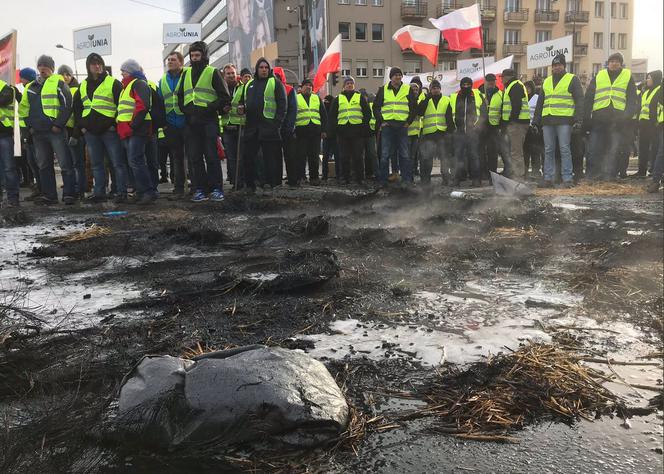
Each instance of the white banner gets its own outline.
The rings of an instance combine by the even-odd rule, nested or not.
[[[73,32],[75,59],[83,59],[93,52],[103,56],[112,55],[112,49],[111,24],[107,24],[75,30]]]
[[[191,43],[202,40],[202,27],[200,23],[179,23],[175,24],[163,24],[163,44],[172,44]]]
[[[472,58],[474,59],[458,60],[457,63],[457,79],[461,79],[464,77],[470,77],[474,74],[482,71],[483,67],[482,58]],[[487,66],[495,62],[495,56],[489,57],[484,57],[484,65]]]
[[[559,54],[564,54],[567,63],[571,63],[573,59],[573,36],[569,35],[564,37],[527,46],[527,68],[531,69],[551,66],[552,60]]]

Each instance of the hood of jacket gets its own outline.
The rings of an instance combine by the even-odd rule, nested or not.
[[[258,68],[261,63],[264,63],[268,65],[269,70],[268,74],[268,78],[270,77],[274,77],[274,72],[271,66],[270,65],[269,61],[263,57],[262,57],[257,60],[255,67],[254,76],[255,79],[258,79]]]
[[[652,77],[653,83],[653,89],[660,85],[661,85],[663,75],[661,70],[656,70],[648,73],[648,75]]]
[[[274,67],[273,72],[275,77],[276,77],[281,81],[285,88],[287,94],[288,96],[293,89],[293,87],[289,85],[286,81],[285,70],[281,67]],[[256,70],[258,66],[259,65],[257,65]]]

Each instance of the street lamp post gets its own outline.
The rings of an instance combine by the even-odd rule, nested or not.
[[[75,56],[75,52],[71,49],[65,47],[61,44],[56,44],[56,48],[61,49],[63,49],[72,53],[74,61],[74,68],[77,80],[78,80],[79,76],[77,68],[77,64]]]
[[[302,80],[303,69],[302,58],[303,54],[302,47],[302,30],[301,9],[302,7],[298,5],[294,8],[289,6],[286,7],[286,11],[290,13],[296,13],[298,21],[298,70],[297,79],[300,83]]]

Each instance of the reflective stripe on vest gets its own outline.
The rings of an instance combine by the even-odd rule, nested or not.
[[[297,94],[297,106],[296,127],[306,126],[312,123],[319,126],[321,125],[320,108],[320,98],[315,94],[310,95],[308,105],[302,94]]]
[[[425,136],[440,131],[447,131],[446,113],[450,103],[450,99],[446,96],[441,96],[437,106],[434,103],[433,98],[430,98],[426,108],[423,120],[423,124],[422,135]]]
[[[492,96],[489,104],[488,111],[488,118],[489,124],[493,126],[497,126],[500,124],[501,112],[503,97],[503,92],[499,88]]]
[[[527,91],[524,84],[519,80],[513,80],[507,87],[503,95],[502,116],[502,121],[509,121],[512,110],[511,99],[510,101],[509,93],[512,87],[516,84],[520,85],[523,89],[524,95],[522,99],[522,104],[518,119],[523,120],[529,120],[530,116]]]
[[[480,92],[476,89],[472,89],[474,97],[475,106],[476,118],[474,125],[478,123],[480,118],[481,110],[481,106],[483,101]],[[452,108],[452,112],[454,121],[456,117],[456,102],[458,93],[453,93],[450,97],[450,105]]]
[[[660,126],[663,122],[664,124],[664,107],[662,103],[660,102],[657,107],[657,121]]]
[[[547,77],[543,83],[544,99],[542,114],[543,117],[548,116],[556,116],[571,117],[574,115],[575,107],[573,96],[569,91],[569,87],[574,77],[572,73],[566,73],[559,81],[554,88],[553,84],[553,80],[552,76]]]
[[[610,104],[617,110],[624,111],[626,107],[627,97],[627,89],[631,76],[631,71],[627,69],[623,69],[612,84],[607,70],[605,68],[596,75],[596,87],[592,112],[609,107]]]
[[[408,121],[409,111],[408,97],[410,92],[410,87],[403,83],[396,95],[389,86],[389,83],[384,86],[384,101],[381,109],[381,113],[383,121],[400,121],[404,122]]]
[[[276,80],[274,77],[270,77],[267,82],[264,92],[264,101],[263,114],[265,118],[272,119],[276,118],[276,106],[277,108],[275,93]],[[243,90],[243,95],[246,100],[246,94],[248,90],[250,85],[255,81],[252,78],[245,86]]]
[[[12,99],[10,103],[4,107],[0,108],[0,124],[7,128],[13,128],[15,119],[15,91],[12,87],[2,80],[0,80],[0,91],[2,91],[5,86],[10,88],[12,95]]]
[[[648,121],[650,118],[650,104],[652,100],[655,95],[660,89],[662,85],[658,85],[658,86],[651,90],[652,91],[647,91],[643,92],[641,99],[641,109],[639,117],[639,120],[643,120]]]
[[[159,128],[158,130],[158,134],[157,135],[158,139],[164,139],[165,137],[164,129],[163,128]]]
[[[357,125],[361,124],[363,120],[363,115],[360,103],[360,93],[355,91],[349,102],[343,93],[338,96],[339,107],[338,110],[338,125],[347,125],[345,124]]]
[[[44,83],[41,92],[41,99],[43,114],[55,121],[59,115],[60,103],[58,96],[58,86],[59,82],[64,80],[61,75],[53,74]]]
[[[213,77],[216,70],[213,66],[206,66],[203,70],[195,86],[192,83],[192,73],[191,69],[184,70],[184,89],[183,93],[185,106],[193,102],[194,106],[207,107],[211,103],[217,100],[218,96],[212,85]]]
[[[131,96],[131,92],[136,79],[134,79],[124,88],[120,96],[116,121],[119,122],[131,122],[133,118],[135,107],[136,109],[136,100]],[[145,120],[151,120],[150,114],[148,113]]]
[[[422,128],[422,121],[421,117],[415,117],[415,118],[408,128],[408,136],[419,136]],[[418,97],[418,104],[419,104],[426,99],[426,95],[424,93],[420,93]]]
[[[165,112],[167,115],[173,112],[179,116],[184,115],[178,104],[178,93],[182,82],[183,70],[176,84],[175,90],[171,90],[167,76],[167,73],[163,75],[160,81],[160,86],[165,108]]]
[[[98,85],[93,94],[93,99],[90,101],[87,90],[87,79],[82,82],[79,90],[83,108],[82,117],[87,117],[90,113],[92,109],[105,117],[114,118],[117,113],[117,107],[114,100],[113,91],[113,86],[115,81],[111,76],[107,75],[102,83]]]
[[[240,103],[244,90],[244,86],[240,81],[236,87],[231,103],[231,109],[229,113],[222,116],[222,124],[227,125],[244,126],[246,123],[246,115],[240,115],[238,112],[238,107]]]

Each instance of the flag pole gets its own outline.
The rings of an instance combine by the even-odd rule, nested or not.
[[[478,10],[478,14],[480,19],[481,33],[481,37],[480,35],[482,47],[482,61],[483,79],[485,87],[484,102],[488,105],[486,97],[486,87],[485,80],[486,76],[485,63],[485,47],[483,33],[483,28],[481,22],[481,10],[479,0],[478,1],[477,6]]]

